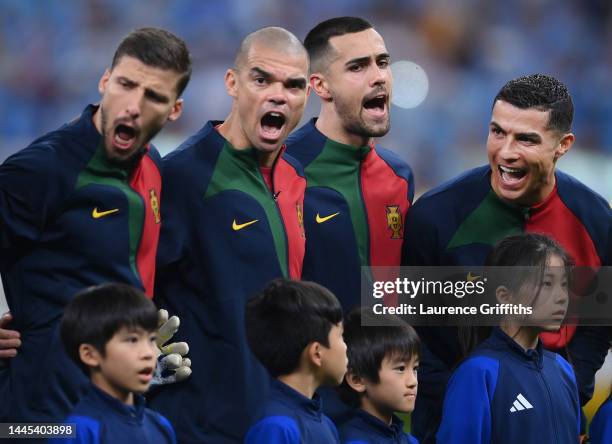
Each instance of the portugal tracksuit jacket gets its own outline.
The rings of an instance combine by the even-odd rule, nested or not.
[[[410,207],[414,193],[414,183],[411,169],[399,156],[391,151],[373,145],[357,147],[341,144],[324,136],[316,127],[314,118],[287,139],[287,152],[298,159],[303,166],[308,183],[305,198],[304,217],[307,239],[303,278],[315,281],[330,289],[339,299],[345,312],[360,304],[361,266],[398,266],[400,262],[406,213]]]
[[[0,167],[0,265],[5,293],[15,321],[9,326],[21,332],[22,344],[16,357],[10,360],[8,367],[0,368],[0,420],[41,421],[62,419],[78,401],[79,393],[88,380],[65,354],[59,336],[59,323],[65,306],[78,291],[88,286],[110,281],[122,282],[136,286],[152,297],[156,250],[159,236],[161,179],[159,168],[160,156],[154,148],[144,148],[131,167],[120,167],[107,160],[101,136],[94,126],[92,117],[96,107],[88,106],[79,118],[39,138],[28,147],[8,158]]]
[[[258,413],[266,395],[268,380],[267,372],[250,352],[246,338],[244,316],[246,302],[271,280],[280,277],[300,279],[305,242],[303,222],[303,198],[306,182],[295,160],[283,153],[279,154],[271,172],[271,190],[266,184],[259,167],[256,149],[237,150],[216,131],[215,126],[221,122],[210,122],[163,161],[164,185],[163,223],[158,259],[157,301],[181,318],[181,326],[175,339],[189,342],[193,373],[187,381],[164,388],[151,397],[151,406],[165,415],[173,424],[181,443],[212,442],[216,443],[239,442]]]

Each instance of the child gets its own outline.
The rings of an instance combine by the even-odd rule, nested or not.
[[[525,319],[505,317],[499,328],[494,328],[492,333],[456,370],[449,381],[444,402],[443,415],[437,438],[440,443],[494,443],[498,444],[513,443],[531,444],[550,443],[577,443],[579,439],[580,407],[575,376],[570,364],[558,354],[544,350],[538,336],[540,332],[558,330],[566,314],[569,299],[568,282],[570,260],[564,250],[555,242],[546,236],[537,234],[525,234],[506,238],[499,242],[489,255],[486,265],[509,267],[518,266],[501,279],[502,284],[494,287],[497,300],[501,303],[522,303],[533,308],[533,314]]]
[[[344,325],[344,334],[349,362],[345,380],[339,390],[342,400],[356,409],[352,418],[340,426],[339,430],[342,443],[403,444],[418,444],[417,439],[403,432],[403,423],[393,412],[409,413],[413,411],[417,392],[417,370],[419,357],[420,341],[414,329],[395,316],[387,315],[373,315],[369,309],[354,309],[348,316]],[[375,316],[377,324],[384,320],[384,326],[362,326],[366,318]]]
[[[59,439],[52,441],[58,444],[69,442],[100,444],[176,443],[175,434],[169,422],[162,416],[144,407],[144,398],[140,395],[147,390],[154,373],[158,349],[155,342],[158,316],[155,306],[141,291],[124,284],[105,284],[86,289],[77,295],[66,307],[60,328],[61,339],[68,354],[89,376],[91,385],[64,423],[76,423],[76,436],[73,440]]]
[[[252,351],[275,379],[272,383],[262,417],[248,431],[245,440],[247,444],[306,443],[340,443],[337,431],[330,419],[322,413],[321,402],[315,392],[320,385],[339,385],[345,375],[347,363],[346,346],[342,337],[342,309],[336,297],[328,290],[314,282],[301,282],[278,279],[271,282],[263,291],[247,303],[245,320],[248,341]]]

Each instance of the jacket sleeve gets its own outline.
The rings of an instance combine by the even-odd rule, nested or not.
[[[607,326],[578,326],[574,336],[568,345],[568,350],[569,358],[572,362],[578,387],[581,405],[585,405],[593,396],[595,380],[595,374],[602,366],[608,352],[611,336],[611,327]]]
[[[404,241],[402,249],[402,254],[401,265],[406,266],[418,266],[437,265],[439,262],[439,253],[438,236],[435,221],[431,219],[427,206],[423,204],[423,200],[419,200],[408,211],[404,233]]]
[[[467,360],[456,370],[449,381],[444,401],[442,420],[437,435],[437,442],[448,444],[487,444],[491,442],[491,400],[495,392],[499,368],[499,364],[497,360],[485,357],[475,357]],[[469,411],[469,419],[465,416]]]
[[[296,421],[291,418],[283,416],[271,416],[263,419],[254,425],[247,434],[245,440],[245,444],[257,444],[261,443],[272,444],[297,444],[301,443],[300,434]]]
[[[0,167],[0,250],[17,249],[21,243],[37,240],[44,228],[49,217],[57,211],[60,199],[63,193],[65,172],[66,166],[59,160],[56,150],[52,145],[40,142],[32,145],[8,158]]]

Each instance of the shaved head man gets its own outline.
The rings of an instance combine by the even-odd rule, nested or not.
[[[302,213],[305,179],[297,162],[284,154],[283,142],[302,117],[308,91],[308,56],[298,39],[283,28],[264,28],[246,37],[237,52],[234,65],[225,73],[225,88],[233,100],[231,110],[225,121],[210,121],[197,133],[163,160],[165,205],[162,210],[163,225],[158,256],[159,277],[156,287],[156,301],[181,317],[181,340],[188,338],[194,371],[191,378],[169,390],[164,388],[150,398],[151,406],[171,419],[180,443],[239,443],[252,421],[259,413],[268,389],[268,377],[266,371],[250,352],[244,328],[244,311],[247,300],[263,288],[268,281],[278,277],[300,279],[305,245]]]

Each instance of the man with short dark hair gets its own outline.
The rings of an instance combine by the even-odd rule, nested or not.
[[[180,336],[189,342],[194,372],[189,380],[150,396],[152,407],[164,414],[173,423],[181,443],[221,443],[240,442],[263,403],[268,384],[268,375],[249,350],[244,329],[245,303],[269,281],[278,277],[300,279],[305,241],[302,214],[303,198],[306,182],[298,163],[284,152],[284,140],[302,117],[308,91],[308,56],[301,43],[294,35],[282,28],[271,27],[258,30],[246,37],[237,52],[235,63],[225,74],[225,88],[233,100],[230,115],[223,121],[209,121],[201,130],[163,159],[164,191],[163,223],[158,260],[157,301],[182,319]]]
[[[8,158],[0,167],[0,269],[7,299],[13,318],[11,326],[21,333],[22,346],[6,368],[0,369],[0,421],[51,421],[63,419],[78,400],[87,379],[67,357],[59,341],[59,321],[66,305],[78,291],[85,287],[109,281],[123,282],[144,290],[152,298],[160,220],[161,175],[159,169],[159,153],[148,143],[167,122],[178,119],[184,106],[180,95],[188,82],[191,71],[191,59],[184,42],[169,32],[154,28],[144,28],[132,32],[123,40],[116,51],[112,65],[101,77],[98,88],[102,98],[98,105],[90,105],[73,121],[39,138],[28,147]]]
[[[403,264],[413,266],[482,265],[495,243],[506,236],[523,232],[534,232],[546,234],[556,240],[569,253],[577,266],[609,266],[612,260],[612,212],[604,199],[572,177],[556,169],[557,161],[572,148],[575,137],[571,130],[573,103],[565,85],[553,77],[535,74],[515,79],[504,85],[494,99],[487,142],[489,164],[472,170],[428,192],[416,202],[407,219]],[[451,370],[461,357],[456,328],[450,327],[418,328],[424,344],[419,378],[420,390],[415,411],[412,416],[414,433],[421,443],[434,442],[445,386]],[[575,369],[582,404],[586,403],[592,395],[595,372],[601,367],[608,347],[608,334],[605,328],[565,326],[557,333],[542,334],[543,344],[552,350],[567,354]]]
[[[360,304],[361,266],[399,266],[404,234],[403,223],[415,192],[411,168],[395,153],[375,145],[374,138],[384,136],[390,129],[390,100],[392,88],[390,57],[382,37],[368,21],[355,17],[339,17],[321,22],[306,35],[305,46],[311,58],[310,85],[321,100],[321,113],[289,137],[287,142],[288,152],[302,162],[307,180],[304,215],[307,240],[303,277],[321,284],[330,289],[338,298],[346,312]]]

